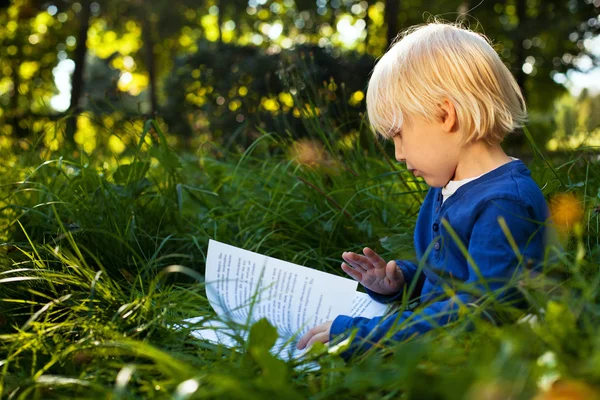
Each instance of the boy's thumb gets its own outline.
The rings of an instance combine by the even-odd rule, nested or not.
[[[401,278],[400,273],[398,270],[397,265],[395,260],[392,260],[387,263],[386,268],[386,275],[390,280],[391,282],[395,283]]]

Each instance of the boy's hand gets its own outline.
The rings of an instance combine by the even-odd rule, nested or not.
[[[364,256],[351,252],[343,252],[342,257],[346,262],[341,264],[341,268],[354,279],[361,283],[366,288],[376,293],[383,295],[388,295],[398,293],[405,283],[402,271],[398,268],[395,259],[387,262],[371,249],[367,247],[363,249]]]
[[[331,326],[333,321],[328,321],[311,329],[301,338],[297,344],[297,349],[300,350],[304,349],[306,347],[310,347],[313,343],[318,342],[326,343],[329,342],[329,338]]]

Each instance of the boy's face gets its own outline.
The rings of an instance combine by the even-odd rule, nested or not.
[[[443,187],[453,178],[457,167],[462,146],[460,130],[455,129],[456,116],[452,106],[452,116],[444,115],[440,121],[429,122],[419,117],[410,117],[410,123],[405,123],[401,131],[396,134],[393,139],[395,147],[395,156],[398,161],[406,163],[407,168],[416,176],[423,177],[427,184],[433,187]]]

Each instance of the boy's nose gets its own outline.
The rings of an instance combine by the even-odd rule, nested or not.
[[[398,149],[396,149],[395,154],[395,156],[396,160],[403,163],[407,161],[406,160],[402,152]]]

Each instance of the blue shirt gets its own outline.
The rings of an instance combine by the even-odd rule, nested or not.
[[[430,188],[420,209],[414,233],[414,239],[416,254],[421,266],[409,261],[396,261],[405,278],[405,289],[412,285],[423,306],[417,311],[405,311],[386,317],[366,318],[341,315],[334,320],[330,332],[330,339],[347,337],[356,328],[357,333],[351,345],[342,355],[345,359],[356,352],[365,350],[384,337],[387,332],[398,324],[403,323],[404,328],[396,332],[391,338],[395,340],[404,340],[455,320],[460,306],[475,302],[487,293],[500,300],[508,300],[509,292],[505,288],[510,281],[514,281],[525,265],[536,264],[543,260],[545,248],[545,223],[549,215],[547,205],[539,186],[531,179],[529,170],[521,161],[515,160],[501,166],[462,186],[442,204],[441,188]],[[380,295],[367,290],[368,294],[377,301],[386,303],[402,299],[403,291],[391,296]],[[514,250],[499,221],[503,218],[518,250]],[[468,253],[467,258],[443,221],[449,225]]]

